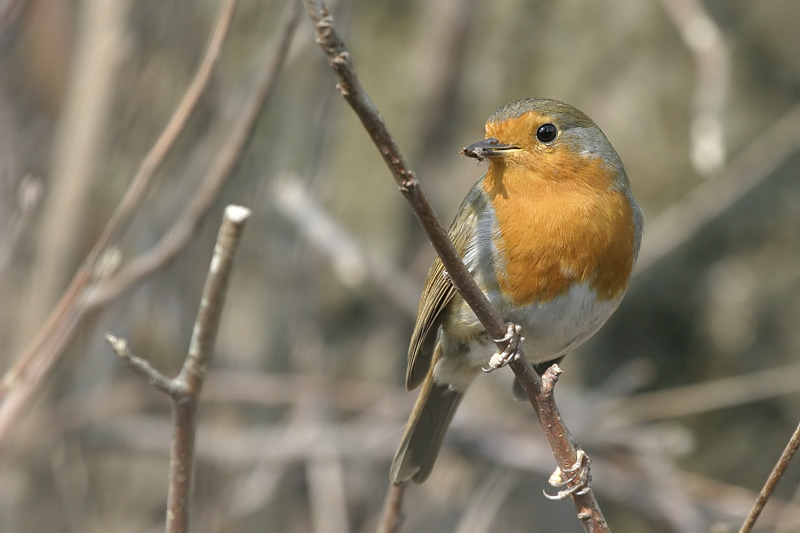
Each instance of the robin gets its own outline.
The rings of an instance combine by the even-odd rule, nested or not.
[[[539,375],[597,332],[619,305],[625,293],[639,249],[643,226],[643,215],[632,194],[622,161],[600,128],[586,114],[562,102],[541,98],[529,98],[503,105],[489,117],[485,127],[485,139],[462,149],[462,154],[489,162],[488,170],[464,198],[448,234],[477,283],[503,318],[531,339],[524,350]],[[496,351],[495,344],[454,287],[437,256],[428,274],[408,352],[406,384],[408,391],[423,385],[391,466],[390,477],[395,484],[424,481],[431,473],[447,428],[465,392]]]

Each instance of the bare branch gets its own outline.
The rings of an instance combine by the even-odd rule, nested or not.
[[[328,59],[329,65],[339,79],[337,88],[353,109],[378,149],[403,194],[409,202],[437,252],[441,258],[452,281],[486,328],[491,338],[502,338],[506,333],[506,327],[501,317],[480,290],[465,267],[433,209],[413,170],[409,166],[370,97],[360,85],[347,48],[336,33],[333,23],[333,19],[324,3],[319,0],[304,0],[315,29],[317,41]],[[502,344],[503,350],[507,342]]]
[[[124,195],[93,249],[89,260],[94,260],[106,249],[125,226],[139,205],[151,183],[156,171],[161,165],[184,129],[198,102],[207,89],[212,72],[218,60],[236,8],[239,0],[224,0],[214,26],[207,50],[187,90],[161,134],[144,158]]]
[[[199,400],[207,363],[211,355],[218,330],[234,256],[244,225],[251,213],[248,209],[237,206],[228,206],[225,212],[207,277],[187,357],[179,375],[174,381],[180,393],[173,398],[173,435],[170,456],[170,474],[167,510],[167,532],[172,533],[189,532],[193,480],[195,441]]]
[[[413,170],[409,167],[374,104],[359,83],[349,52],[335,31],[333,18],[322,0],[303,0],[314,27],[317,41],[328,59],[329,65],[339,80],[337,87],[357,115],[384,159],[402,193],[410,203],[444,265],[454,285],[479,319],[492,339],[501,339],[506,335],[507,326],[472,278],[455,249],[420,185]],[[520,352],[519,359],[509,364],[536,411],[560,468],[567,472],[577,461],[576,447],[573,438],[563,423],[551,395],[543,389],[542,381],[532,368],[526,357]],[[608,531],[607,525],[591,489],[587,488],[571,495],[580,519],[586,531]],[[498,342],[498,348],[503,352],[513,339]]]
[[[188,356],[177,379],[185,384],[189,394],[199,394],[199,388],[204,378],[205,368],[215,341],[220,321],[229,278],[233,263],[233,257],[246,221],[250,215],[250,211],[243,207],[231,205],[226,208],[205,285],[189,348]]]
[[[764,507],[769,499],[787,468],[789,463],[800,446],[800,425],[798,425],[761,491],[754,505],[741,528],[739,533],[749,533],[753,528]]]
[[[276,78],[283,65],[299,19],[299,9],[294,1],[290,0],[278,43],[254,89],[228,139],[191,201],[180,217],[153,248],[135,258],[114,277],[98,284],[88,292],[86,305],[91,308],[105,305],[145,277],[167,264],[189,241],[200,219],[204,216],[239,160],[261,111],[272,96]]]
[[[130,187],[136,192],[129,191],[120,203],[107,228],[74,276],[59,301],[36,334],[3,377],[0,390],[0,442],[7,437],[10,428],[22,410],[30,401],[47,375],[75,334],[87,311],[85,289],[93,283],[97,264],[110,242],[129,217],[151,180],[153,174],[171,148],[208,81],[209,75],[203,73],[212,69],[227,32],[230,17],[237,0],[227,0],[216,21],[209,49],[194,80],[163,134],[145,158]]]
[[[292,221],[314,246],[329,257],[342,283],[352,286],[361,284],[365,279],[369,279],[400,308],[409,315],[416,316],[419,303],[416,296],[420,291],[419,285],[394,267],[387,259],[368,252],[307,194],[296,179],[286,177],[275,181],[273,188],[274,202],[279,211]]]
[[[299,8],[294,1],[290,1],[278,45],[244,109],[241,118],[194,197],[181,216],[154,248],[133,260],[111,279],[101,280],[96,278],[94,261],[102,258],[103,254],[90,255],[78,271],[64,294],[44,324],[11,369],[3,377],[0,388],[0,443],[8,436],[10,427],[39,389],[40,385],[73,337],[87,312],[105,305],[145,277],[167,264],[188,242],[195,230],[201,217],[205,215],[226,180],[231,174],[240,157],[261,110],[271,95],[275,80],[284,62],[299,16]],[[218,18],[217,24],[224,22],[224,18]]]
[[[128,348],[126,341],[107,334],[108,341],[126,365],[142,376],[155,388],[169,395],[173,404],[173,424],[170,454],[169,487],[167,509],[166,529],[168,533],[185,533],[189,531],[192,493],[198,406],[207,364],[212,352],[218,330],[234,256],[244,225],[250,214],[249,209],[231,205],[226,208],[204,288],[189,350],[180,374],[174,379],[167,379],[147,362],[133,355]]]

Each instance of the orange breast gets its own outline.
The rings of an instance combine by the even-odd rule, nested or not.
[[[546,302],[566,292],[574,282],[588,282],[602,301],[618,298],[627,286],[634,260],[634,232],[633,207],[623,191],[613,190],[610,170],[596,160],[584,160],[572,162],[564,160],[546,170],[536,171],[526,167],[502,162],[492,163],[484,182],[484,189],[493,205],[500,231],[496,244],[501,256],[496,273],[500,287],[515,305],[527,305],[536,302]],[[559,173],[553,176],[554,168]]]

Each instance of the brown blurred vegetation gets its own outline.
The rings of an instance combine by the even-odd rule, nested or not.
[[[567,423],[593,459],[594,487],[614,531],[730,531],[739,524],[800,417],[800,267],[800,121],[791,114],[800,94],[800,4],[790,1],[706,0],[524,2],[341,0],[333,12],[362,79],[442,217],[448,220],[482,169],[458,154],[459,148],[482,137],[483,120],[501,103],[533,94],[568,101],[594,118],[619,151],[648,220],[645,249],[664,251],[638,273],[622,307],[598,335],[567,360],[557,396]],[[380,510],[391,458],[414,398],[403,390],[406,346],[418,291],[434,254],[360,125],[340,96],[303,18],[285,67],[240,164],[185,250],[173,262],[86,320],[31,405],[0,444],[0,531],[157,531],[163,527],[169,430],[168,402],[122,367],[103,340],[104,331],[128,338],[134,350],[168,373],[176,372],[185,354],[221,210],[229,202],[254,210],[241,246],[200,415],[195,514],[196,531],[373,531]],[[0,343],[4,371],[27,345],[103,228],[138,165],[167,121],[203,55],[218,2],[119,1],[119,24],[107,40],[90,43],[114,71],[107,88],[80,78],[74,59],[86,33],[84,11],[91,1],[5,0],[0,3],[0,307]],[[405,531],[580,531],[570,504],[548,502],[540,495],[553,464],[530,409],[513,402],[508,371],[481,379],[460,409],[431,480],[407,491]],[[124,260],[150,249],[187,203],[227,136],[275,39],[286,2],[242,0],[209,89],[117,247]],[[723,195],[742,176],[758,183],[674,246],[662,214],[683,203],[700,186]],[[800,466],[791,466],[761,527],[798,531]],[[737,165],[737,156],[776,131],[788,147],[777,155],[760,148],[748,157],[766,169]],[[41,229],[66,195],[75,195],[77,209],[54,217],[60,238]],[[90,119],[100,126],[89,147],[73,146]],[[97,91],[96,107],[75,110],[72,95]],[[650,393],[692,385],[663,397]],[[743,377],[714,387],[715,379]]]

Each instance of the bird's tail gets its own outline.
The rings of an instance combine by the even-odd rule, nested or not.
[[[457,408],[463,397],[464,393],[450,388],[449,386],[435,383],[431,371],[425,379],[390,469],[390,478],[393,483],[398,484],[412,480],[416,483],[422,483],[430,475],[442,444],[443,438]]]

